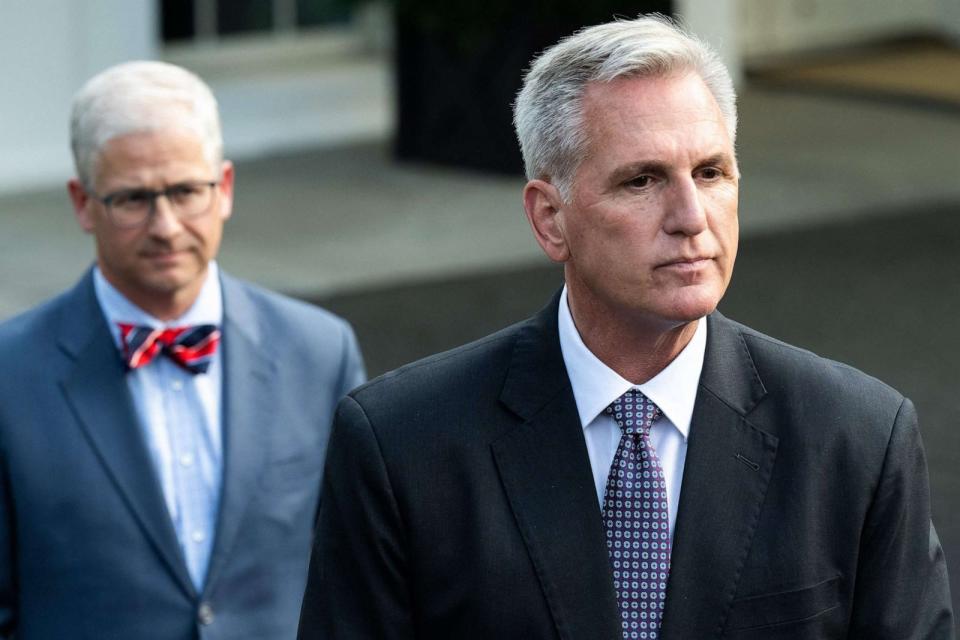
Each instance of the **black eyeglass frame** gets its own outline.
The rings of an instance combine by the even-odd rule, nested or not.
[[[215,199],[212,195],[213,189],[221,184],[222,180],[205,181],[201,180],[180,182],[159,190],[144,188],[132,188],[122,189],[103,195],[98,194],[92,189],[85,189],[88,196],[101,203],[105,208],[112,223],[119,228],[131,229],[145,226],[156,212],[157,208],[157,199],[162,196],[166,198],[173,212],[181,219],[190,219],[199,217],[208,213]],[[135,223],[119,223],[113,208],[113,202],[119,195],[136,194],[147,197],[149,201],[149,206],[143,219]],[[194,213],[182,213],[170,196],[183,187],[203,187],[209,190],[211,197],[205,208]]]

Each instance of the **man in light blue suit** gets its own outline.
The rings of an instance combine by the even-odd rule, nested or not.
[[[346,322],[320,309],[263,290],[222,273],[214,260],[232,204],[234,169],[223,157],[216,101],[203,81],[181,68],[153,61],[116,65],[90,80],[74,98],[70,136],[78,175],[67,186],[79,225],[95,239],[96,263],[70,291],[0,326],[0,637],[21,640],[100,640],[281,639],[295,636],[332,413],[338,399],[364,379],[363,365],[353,332]]]

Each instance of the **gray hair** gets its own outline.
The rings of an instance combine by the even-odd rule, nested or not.
[[[583,119],[583,99],[588,83],[608,82],[620,77],[660,77],[686,71],[697,73],[711,92],[719,107],[731,140],[735,140],[737,123],[736,96],[731,77],[717,53],[701,40],[670,19],[657,13],[630,20],[619,20],[582,29],[546,50],[533,63],[514,104],[514,125],[521,148],[528,180],[543,179],[553,183],[565,199],[569,199],[573,177],[585,153],[587,142]]]
[[[214,169],[222,162],[222,137],[217,102],[208,86],[193,73],[175,65],[153,61],[133,61],[114,66],[89,79],[74,96],[71,109],[70,128],[71,147],[77,174],[81,182],[90,189],[97,170],[98,154],[109,140],[127,134],[174,128],[186,130],[198,136],[206,159]]]

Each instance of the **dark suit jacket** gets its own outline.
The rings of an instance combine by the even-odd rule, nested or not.
[[[344,321],[316,308],[262,290],[223,275],[223,359],[224,475],[220,514],[204,593],[194,592],[124,378],[124,368],[95,297],[89,272],[74,289],[0,327],[0,638],[13,633],[17,640],[95,640],[277,639],[294,638],[318,503],[319,482],[335,403],[364,377],[362,364],[352,331]]]
[[[355,390],[339,405],[325,471],[324,499],[301,621],[301,639],[620,639],[619,615],[597,499],[583,435],[558,342],[556,300],[535,318],[472,344],[404,367]],[[693,416],[679,506],[661,640],[861,638],[875,640],[953,637],[945,563],[930,521],[927,475],[913,406],[897,392],[860,372],[781,343],[715,314],[709,317],[706,355]]]

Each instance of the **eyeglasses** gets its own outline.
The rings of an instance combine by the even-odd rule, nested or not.
[[[165,197],[173,213],[180,219],[196,218],[208,212],[213,201],[214,188],[219,185],[219,181],[197,181],[174,184],[161,190],[154,190],[142,188],[126,189],[120,190],[101,196],[92,191],[88,191],[89,195],[103,204],[112,223],[119,228],[131,229],[146,225],[151,217],[156,212],[157,200],[161,196]]]

